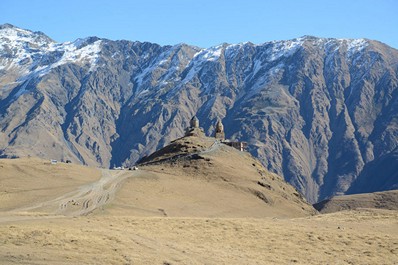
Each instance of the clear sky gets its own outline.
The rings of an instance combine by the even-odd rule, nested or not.
[[[175,44],[183,42],[201,47],[210,47],[224,42],[235,43],[250,41],[254,43],[261,43],[273,40],[284,40],[307,35],[322,37],[349,38],[366,38],[378,40],[398,49],[398,0],[239,0],[140,0],[26,0],[0,0],[0,24],[9,23],[22,28],[43,32],[55,40],[61,42],[74,40],[80,37],[96,36],[116,40],[122,39],[155,42],[161,44]]]

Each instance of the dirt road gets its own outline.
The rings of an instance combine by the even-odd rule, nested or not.
[[[102,176],[98,181],[80,186],[77,190],[70,192],[51,200],[39,203],[26,207],[13,210],[11,212],[17,213],[30,212],[43,212],[50,214],[72,216],[80,216],[88,214],[110,202],[114,197],[116,192],[120,187],[121,184],[125,179],[139,175],[140,171],[129,171],[123,170],[117,171],[104,169],[102,172]]]

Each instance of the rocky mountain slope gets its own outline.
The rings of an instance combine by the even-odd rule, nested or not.
[[[398,148],[395,148],[393,151],[381,156],[365,165],[364,169],[353,183],[347,192],[349,194],[364,193],[381,191],[392,190],[398,190]]]
[[[92,37],[65,43],[56,43],[42,33],[25,30],[7,24],[0,27],[0,156],[35,155],[60,159],[69,159],[92,165],[108,167],[126,162],[133,163],[182,135],[191,117],[196,114],[208,134],[212,133],[217,119],[222,119],[228,138],[245,140],[249,143],[249,151],[261,160],[268,169],[281,175],[296,187],[312,202],[332,195],[345,193],[367,164],[394,150],[398,144],[397,123],[398,51],[379,42],[363,39],[331,39],[306,36],[292,40],[267,42],[259,45],[250,43],[226,44],[204,49],[184,44],[165,46],[145,42],[113,41]]]

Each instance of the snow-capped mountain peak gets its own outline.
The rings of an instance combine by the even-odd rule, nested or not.
[[[16,27],[10,24],[0,25],[0,49],[6,45],[11,46],[20,46],[17,44],[28,43],[34,48],[45,47],[54,42],[47,36],[41,32],[34,32]]]
[[[99,55],[101,40],[95,37],[91,37],[77,40],[73,42],[57,43],[41,32],[34,32],[16,27],[10,24],[5,24],[0,26],[0,69],[19,71],[23,75],[17,80],[22,81],[26,79],[27,75],[32,76],[42,76],[52,69],[67,63],[87,63],[91,65],[90,70],[95,67],[95,63]]]

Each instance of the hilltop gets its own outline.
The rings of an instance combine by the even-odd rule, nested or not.
[[[294,217],[311,215],[316,212],[313,208],[296,189],[284,181],[281,177],[266,170],[259,161],[253,158],[249,153],[241,151],[221,143],[214,138],[190,136],[178,139],[144,159],[138,166],[140,172],[148,172],[148,177],[132,178],[127,179],[120,191],[120,195],[115,201],[109,211],[113,213],[117,207],[121,211],[131,211],[139,215],[156,215],[160,213],[169,216],[201,216],[224,217]],[[134,205],[128,206],[128,200],[134,201]]]

